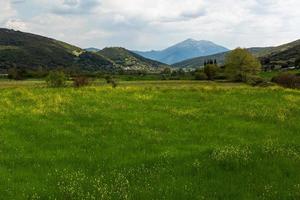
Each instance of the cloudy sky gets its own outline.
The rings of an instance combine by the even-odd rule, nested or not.
[[[161,49],[170,45],[188,38],[209,40],[233,49],[238,46],[244,47],[277,45],[295,40],[300,38],[300,0],[295,0],[0,0],[0,26],[43,35],[68,42],[84,48],[89,47],[121,46],[131,49],[138,50]]]

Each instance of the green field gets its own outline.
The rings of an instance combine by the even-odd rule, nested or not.
[[[300,199],[300,91],[276,87],[264,88],[255,88],[238,84],[185,81],[123,82],[115,89],[103,84],[78,89],[70,88],[51,89],[44,86],[42,82],[35,81],[19,82],[10,82],[1,80],[0,88],[0,199],[147,199],[239,199]]]

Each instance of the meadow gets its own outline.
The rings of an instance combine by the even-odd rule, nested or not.
[[[241,84],[186,81],[161,81],[121,82],[117,88],[113,88],[100,82],[96,85],[77,89],[69,87],[65,88],[47,88],[42,82],[36,81],[10,82],[2,80],[0,86],[0,199],[153,199],[300,199],[300,91],[277,87],[255,88]]]

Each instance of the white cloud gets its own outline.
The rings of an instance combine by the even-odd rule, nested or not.
[[[219,43],[231,48],[238,46],[248,47],[255,46],[275,45],[294,40],[300,38],[300,13],[298,9],[300,5],[300,0],[179,0],[61,0],[18,0],[13,3],[8,0],[0,0],[0,24],[60,39],[84,47],[93,46],[97,47],[112,46],[122,46],[132,49],[157,49],[165,47],[186,38],[205,39]]]
[[[15,10],[13,9],[11,5],[10,0],[1,0],[0,3],[0,24],[4,24],[2,23],[4,22],[8,19],[16,14]]]
[[[10,19],[5,23],[5,27],[9,29],[19,30],[24,31],[28,31],[27,24],[23,21],[19,19]]]

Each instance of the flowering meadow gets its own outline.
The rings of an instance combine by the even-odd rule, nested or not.
[[[65,88],[47,88],[42,83],[2,82],[0,84],[0,199],[63,199],[220,199],[300,199],[300,91],[277,87],[259,88],[238,84],[185,81],[155,82],[139,82],[121,83],[116,89],[106,85],[96,85],[77,89],[69,87]]]

